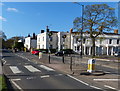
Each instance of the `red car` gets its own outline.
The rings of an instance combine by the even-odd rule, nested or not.
[[[35,50],[31,52],[33,53],[31,54],[38,55],[40,51],[36,50]]]

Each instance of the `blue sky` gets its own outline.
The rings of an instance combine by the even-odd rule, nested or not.
[[[81,16],[81,6],[78,5],[71,2],[5,2],[1,5],[2,7],[2,14],[0,18],[0,21],[2,21],[2,30],[4,31],[8,38],[15,36],[26,36],[30,33],[32,36],[32,33],[36,33],[37,34],[41,32],[39,31],[43,29],[45,30],[47,25],[50,26],[50,30],[57,31],[69,31],[73,26],[73,21],[76,17]],[[118,13],[117,6],[117,2],[107,2],[107,4],[114,8],[116,8],[116,16]],[[91,4],[102,3],[104,2],[93,2],[95,3],[87,2],[81,2],[81,4],[86,5]]]

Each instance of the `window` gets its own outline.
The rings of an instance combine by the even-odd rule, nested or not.
[[[52,45],[50,45],[50,49],[52,49]]]
[[[63,42],[65,42],[65,38],[63,38]]]
[[[40,42],[40,38],[38,38],[38,42]]]
[[[77,51],[79,51],[80,46],[77,46]]]
[[[118,38],[117,40],[117,43],[118,45],[120,40]]]
[[[43,40],[44,42],[44,38],[43,36]]]
[[[112,42],[112,39],[109,39],[109,44],[113,43]]]
[[[63,49],[63,45],[62,44],[60,49]]]
[[[76,44],[78,42],[78,38],[76,38]]]
[[[86,39],[84,37],[83,42],[84,45],[86,40]]]
[[[42,45],[43,50],[44,49],[44,45]]]
[[[52,37],[50,37],[50,41],[52,41]]]
[[[75,47],[75,52],[76,50],[76,45]]]

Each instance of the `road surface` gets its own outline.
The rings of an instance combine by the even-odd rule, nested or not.
[[[2,62],[3,60],[3,72],[5,75],[7,79],[8,77],[9,83],[9,89],[13,89],[15,90],[20,89],[21,91],[35,89],[92,89],[89,91],[94,90],[99,90],[85,83],[80,80],[76,79],[73,77],[72,76],[63,74],[53,69],[42,64],[36,64],[28,60],[15,55],[15,53],[7,52],[3,52],[3,57]]]

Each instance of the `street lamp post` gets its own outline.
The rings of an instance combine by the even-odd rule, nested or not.
[[[49,38],[49,45],[48,49],[49,57],[49,65],[50,63],[50,35]]]
[[[66,35],[64,35],[62,36],[63,40],[63,64],[64,62],[64,53],[65,45],[65,41]]]
[[[80,39],[81,37],[81,43],[80,54],[81,59],[82,57],[82,53],[83,55],[82,51],[83,47],[82,49],[82,45],[83,33],[83,22],[84,10],[84,5],[81,4],[77,2],[74,2],[74,3],[79,5],[82,6],[82,27],[80,33],[81,31],[80,35],[81,33]]]
[[[51,63],[50,60],[50,39],[52,35],[52,32],[50,31],[48,31],[48,35],[49,39],[48,43],[49,43],[48,49],[49,57],[49,65]],[[47,28],[48,30],[48,25]]]

